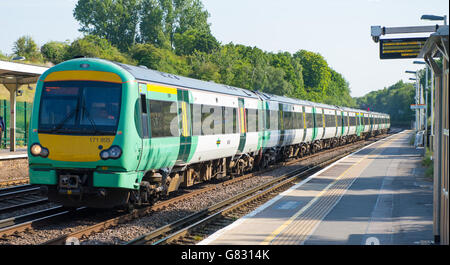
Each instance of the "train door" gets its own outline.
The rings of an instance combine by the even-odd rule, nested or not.
[[[301,108],[302,113],[301,117],[303,120],[302,124],[303,126],[303,130],[304,130],[302,142],[305,142],[307,134],[307,124],[306,119],[305,106],[302,106],[302,110]]]
[[[177,94],[178,105],[179,127],[181,129],[180,138],[180,146],[177,160],[184,162],[189,162],[190,156],[191,154],[192,130],[191,126],[192,122],[190,121],[191,117],[191,106],[189,103],[189,91],[180,89],[178,89]]]
[[[357,136],[360,136],[362,129],[361,114],[359,113],[355,113],[356,125],[357,128],[356,131]]]
[[[239,98],[238,101],[238,105],[239,109],[238,113],[239,119],[240,137],[239,146],[238,148],[239,152],[243,152],[246,142],[246,133],[247,129],[246,120],[246,114],[244,104],[244,98]]]
[[[340,136],[338,134],[339,130],[338,117],[338,112],[336,109],[334,112],[334,118],[336,127],[334,128],[336,129],[335,133],[335,137],[336,137]]]
[[[147,84],[143,83],[139,83],[138,86],[139,93],[138,104],[136,104],[136,112],[138,122],[140,138],[137,145],[137,152],[138,156],[137,158],[138,162],[137,166],[137,170],[139,170],[142,164],[141,161],[143,156],[146,156],[145,152],[146,148],[145,148],[149,143],[149,136],[150,132],[149,123],[149,110],[147,98]]]
[[[317,115],[316,112],[316,108],[314,107],[312,107],[313,119],[313,124],[312,141],[314,141],[317,137],[318,131],[317,127],[316,116]]]

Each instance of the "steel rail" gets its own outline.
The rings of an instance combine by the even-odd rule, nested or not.
[[[40,224],[48,220],[57,216],[61,216],[73,212],[62,206],[55,206],[55,207],[26,214],[1,220],[0,221],[0,237],[4,237],[8,236],[31,229]],[[76,209],[78,211],[84,209],[84,207]]]
[[[22,185],[20,186],[10,187],[8,188],[0,189],[0,214],[1,214],[22,208],[27,207],[33,206],[41,204],[48,202],[48,199],[44,197],[39,195],[40,188],[38,186],[28,185]]]

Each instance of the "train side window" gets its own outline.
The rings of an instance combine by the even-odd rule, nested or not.
[[[342,127],[342,114],[338,114],[337,117],[337,125],[338,127]]]
[[[357,125],[356,121],[357,123],[356,118],[356,116],[351,116],[350,119],[350,126],[356,126]]]
[[[306,122],[307,128],[313,128],[314,126],[314,120],[313,113],[306,113]]]
[[[151,131],[152,137],[164,137],[179,136],[179,131],[178,112],[177,103],[175,102],[154,100],[150,100],[150,109],[151,127]]]
[[[256,132],[257,130],[258,118],[256,109],[245,109],[246,113],[247,129],[248,127],[247,132]]]
[[[222,107],[218,106],[202,105],[201,117],[202,129],[202,135],[211,135],[222,134]]]
[[[323,123],[322,114],[321,112],[316,112],[315,115],[316,126],[317,128],[321,128],[323,127]]]
[[[147,103],[146,96],[145,94],[140,94],[140,98],[141,114],[141,121],[142,137],[145,138],[149,138],[148,119]]]
[[[264,131],[264,114],[265,114],[264,110],[260,109],[257,109],[257,131]]]
[[[297,118],[298,125],[297,129],[303,129],[304,127],[303,114],[302,112],[298,112],[297,115],[296,120]]]
[[[227,107],[223,107],[223,133],[226,134],[231,134],[236,133],[236,108]]]
[[[191,109],[192,131],[192,135],[197,136],[201,135],[201,105],[197,104],[191,104]]]
[[[293,117],[293,129],[299,129],[300,127],[300,113],[298,112],[294,112],[292,113]]]
[[[276,110],[270,110],[270,129],[273,130],[278,130],[278,111]]]
[[[325,117],[325,121],[326,123],[325,122],[326,127],[336,127],[335,117],[334,115],[326,114]]]

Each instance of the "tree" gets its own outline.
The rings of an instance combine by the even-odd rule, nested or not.
[[[36,62],[37,61],[42,61],[42,55],[39,50],[38,46],[33,39],[29,36],[22,36],[15,42],[13,47],[13,51],[16,55],[25,57],[26,59],[27,60]]]
[[[60,42],[52,41],[45,44],[41,47],[41,52],[45,59],[55,64],[59,64],[60,63],[65,59],[67,51],[70,45],[69,44],[65,42]]]
[[[143,65],[151,69],[174,74],[183,75],[189,75],[189,67],[186,62],[185,58],[175,55],[171,50],[163,49],[158,48],[151,44],[137,44],[130,49],[131,56],[139,65]]]
[[[123,54],[115,47],[110,44],[107,40],[95,35],[88,35],[84,37],[76,40],[67,48],[67,53],[66,51],[64,60],[68,60],[78,56],[93,57],[105,59],[113,61],[125,63],[129,63],[133,64],[135,62],[127,55]]]
[[[143,0],[142,7],[140,13],[141,20],[140,27],[140,38],[141,42],[149,42],[160,48],[174,48],[175,34],[182,34],[190,29],[195,29],[199,32],[203,32],[210,33],[210,27],[207,21],[209,14],[204,8],[200,0]]]
[[[320,92],[326,90],[331,80],[331,73],[329,69],[328,65],[325,59],[319,54],[311,52],[305,50],[301,50],[294,54],[294,58],[299,58],[300,62],[303,67],[303,79],[305,87],[308,92],[312,91],[316,92]]]
[[[81,25],[80,31],[84,33],[96,35],[106,39],[112,44],[116,46],[122,51],[127,51],[135,42],[137,35],[137,29],[139,18],[139,12],[142,0],[79,0],[73,12],[74,17]]]
[[[387,88],[380,90],[371,92],[362,97],[356,99],[357,105],[362,109],[369,109],[372,111],[387,113],[391,115],[391,123],[395,126],[409,126],[411,121],[414,117],[414,112],[410,109],[410,105],[413,104],[415,91],[413,84],[400,81],[395,84]]]
[[[216,39],[210,32],[206,31],[202,31],[198,29],[192,28],[182,33],[175,33],[174,40],[175,51],[177,55],[191,55],[195,51],[210,53],[214,50],[218,48],[220,44]]]

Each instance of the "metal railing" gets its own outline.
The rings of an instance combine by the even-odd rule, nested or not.
[[[31,117],[32,103],[28,102],[16,102],[16,142],[18,146],[26,146],[28,142],[28,132],[30,119]],[[10,102],[7,100],[0,100],[0,116],[2,116],[5,123],[5,129],[2,134],[0,145],[0,149],[5,148],[10,145]]]

